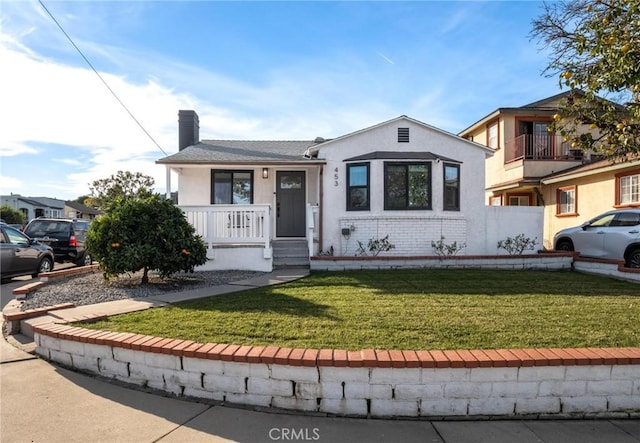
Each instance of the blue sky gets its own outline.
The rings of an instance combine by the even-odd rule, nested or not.
[[[201,138],[248,139],[305,139],[337,137],[404,114],[455,134],[498,107],[519,106],[560,92],[557,79],[541,76],[548,59],[536,41],[530,41],[531,21],[541,13],[541,1],[508,2],[420,1],[402,2],[259,2],[167,1],[68,2],[43,0],[46,6],[118,96],[168,155],[177,151],[177,110],[194,108],[200,116]],[[72,199],[89,192],[89,183],[124,169],[153,176],[159,193],[165,190],[165,171],[153,162],[165,156],[121,107],[37,2],[5,0],[0,9],[0,122],[0,193]]]

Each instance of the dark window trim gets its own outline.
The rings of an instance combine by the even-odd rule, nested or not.
[[[460,202],[461,191],[461,187],[460,164],[443,163],[443,211],[460,211],[461,201]],[[446,167],[451,167],[457,169],[457,206],[447,206],[446,197],[447,184],[446,183]]]
[[[353,163],[347,164],[346,185],[346,211],[369,211],[371,203],[371,195],[370,190],[371,186],[370,177],[370,162],[363,162],[359,163]],[[358,166],[365,166],[366,168],[367,182],[366,186],[350,186],[350,179],[351,167],[355,167]],[[366,206],[358,207],[354,207],[350,205],[350,192],[352,188],[366,188],[367,192],[367,202]]]
[[[232,176],[231,181],[233,184],[233,174],[238,173],[250,173],[251,188],[250,199],[250,204],[253,204],[254,200],[254,189],[255,185],[254,174],[254,170],[247,170],[225,169],[211,169],[210,184],[210,204],[215,205],[215,173],[230,173]],[[233,190],[231,194],[232,201],[224,204],[233,204]]]
[[[432,162],[384,162],[384,206],[384,211],[417,210],[432,210]],[[406,176],[408,181],[408,167],[412,165],[427,165],[428,181],[428,206],[420,207],[409,207],[408,202],[409,196],[408,187],[409,187],[407,182],[405,182],[405,189],[407,190],[406,197],[405,206],[401,208],[393,207],[389,207],[389,204],[387,194],[388,181],[387,166],[405,166],[407,170]]]

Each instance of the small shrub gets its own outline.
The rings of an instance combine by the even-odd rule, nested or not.
[[[322,250],[318,252],[318,256],[333,256],[334,254],[334,248],[332,244],[327,251],[324,251]]]
[[[432,241],[431,246],[434,253],[439,256],[454,256],[459,252],[466,247],[466,243],[459,244],[455,241],[450,244],[445,243],[445,237],[441,236],[440,240],[436,242]]]
[[[24,214],[20,211],[13,208],[7,205],[2,205],[0,208],[0,216],[6,223],[11,224],[24,224],[25,222]]]
[[[505,240],[499,240],[497,243],[497,249],[505,249],[509,255],[520,255],[526,250],[534,250],[536,245],[538,244],[537,237],[533,239],[527,237],[523,234],[519,234],[514,238],[509,237]]]
[[[383,239],[375,239],[373,238],[369,239],[368,244],[366,248],[361,241],[358,241],[358,249],[356,252],[356,256],[367,256],[370,254],[373,256],[378,256],[381,252],[385,252],[395,248],[395,245],[391,244],[388,239],[390,235],[386,235]]]

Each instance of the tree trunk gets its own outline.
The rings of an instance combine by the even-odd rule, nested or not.
[[[142,280],[142,284],[147,284],[149,279],[148,276],[148,267],[144,267],[143,272]]]

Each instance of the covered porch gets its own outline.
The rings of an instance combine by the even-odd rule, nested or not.
[[[176,174],[179,181],[177,203],[196,232],[206,243],[208,262],[199,270],[226,270],[237,269],[269,272],[277,267],[308,265],[309,258],[317,253],[320,236],[320,191],[321,165],[270,164],[250,165],[232,164],[216,165],[193,165],[167,168],[167,196],[171,196],[171,176]]]
[[[270,204],[256,204],[254,205],[215,205],[203,206],[179,205],[188,220],[195,229],[197,235],[201,236],[206,245],[208,262],[204,267],[209,270],[222,269],[247,269],[268,272],[274,268],[274,244],[278,239],[272,235],[274,231],[272,224],[274,212]],[[290,248],[304,246],[304,253],[307,259],[317,252],[319,237],[319,206],[307,203],[305,207],[305,236],[298,238],[298,242],[292,242],[293,238],[288,238],[284,241],[279,242],[280,248],[286,254],[286,246],[291,244]]]

